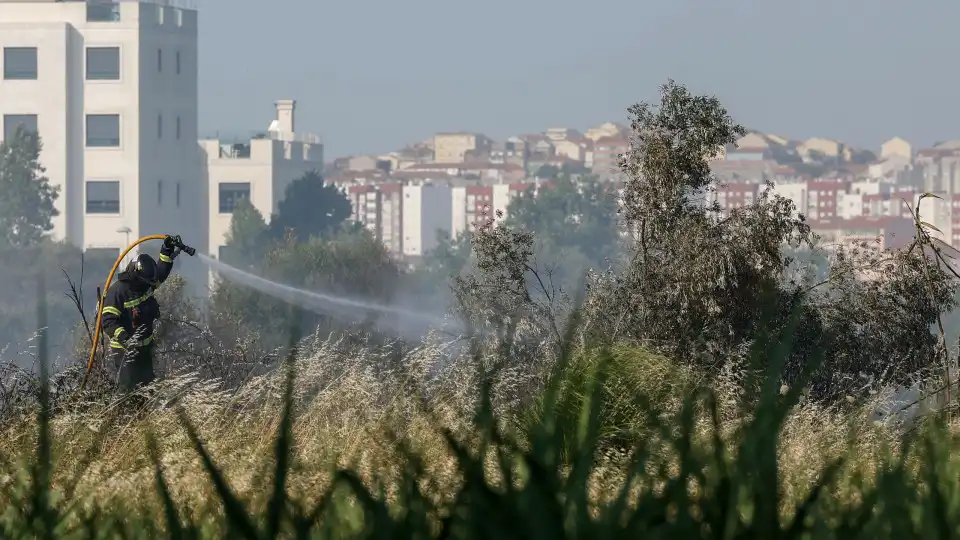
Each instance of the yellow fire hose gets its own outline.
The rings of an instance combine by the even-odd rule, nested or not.
[[[85,373],[80,386],[80,392],[84,389],[86,383],[93,365],[100,338],[102,318],[102,312],[101,305],[104,300],[115,273],[121,262],[132,249],[144,242],[151,240],[165,240],[168,235],[149,235],[138,239],[124,250],[114,264],[108,276],[97,305],[97,315],[92,345],[88,362]]]

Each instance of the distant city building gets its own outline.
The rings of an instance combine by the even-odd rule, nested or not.
[[[911,144],[907,141],[899,137],[895,137],[881,144],[880,155],[880,159],[889,159],[895,157],[903,158],[909,161],[913,158],[913,149]]]
[[[360,223],[368,230],[391,252],[395,254],[402,253],[403,247],[402,238],[403,224],[403,186],[401,182],[390,181],[349,186],[346,191],[353,207],[352,219]]]
[[[607,179],[619,176],[619,156],[629,151],[629,141],[622,138],[605,137],[595,141],[593,149],[593,164],[592,171],[602,179]]]
[[[935,236],[960,247],[960,140],[943,141],[930,148],[915,150],[909,142],[899,138],[888,139],[876,152],[824,137],[813,137],[801,142],[779,135],[751,130],[733,143],[706,153],[716,189],[703,194],[701,203],[718,203],[724,216],[755,203],[771,182],[774,194],[790,200],[816,231],[838,242],[857,242],[869,237],[890,248],[900,245],[894,238],[903,234],[904,220],[913,223],[908,205],[919,208],[922,218],[942,231]],[[588,129],[585,135],[572,128],[547,128],[543,133],[515,136],[499,142],[469,133],[438,134],[425,144],[416,145],[423,157],[411,163],[411,147],[402,151],[408,162],[400,166],[400,153],[387,154],[388,158],[357,157],[340,159],[334,169],[337,181],[359,193],[378,191],[382,202],[391,181],[412,196],[433,185],[431,204],[401,201],[399,205],[361,204],[354,195],[356,208],[366,207],[369,217],[361,219],[380,235],[393,251],[413,257],[426,253],[435,234],[429,233],[428,219],[444,225],[450,217],[452,235],[474,229],[491,218],[523,190],[548,188],[556,169],[585,168],[622,192],[624,175],[619,168],[619,157],[631,149],[629,128],[612,122]],[[919,199],[923,192],[936,193],[943,199]],[[446,191],[441,185],[449,187],[451,217],[447,216]],[[382,159],[389,159],[391,165],[382,167]],[[387,216],[388,207],[398,216]]]
[[[481,134],[467,133],[441,133],[434,136],[433,141],[434,162],[439,163],[465,163],[466,152],[471,151],[488,155],[493,143],[491,139]]]
[[[455,237],[457,231],[456,215],[454,208],[453,188],[449,185],[437,184],[422,184],[402,186],[402,236],[400,252],[407,258],[419,258],[436,248],[439,232]]]

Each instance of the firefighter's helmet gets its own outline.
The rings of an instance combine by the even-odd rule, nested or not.
[[[135,259],[131,260],[127,267],[127,272],[141,282],[149,286],[153,287],[157,285],[158,271],[156,261],[148,254],[140,254]]]

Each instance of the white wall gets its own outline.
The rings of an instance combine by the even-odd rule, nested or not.
[[[880,162],[869,165],[868,170],[868,175],[872,178],[876,179],[887,178],[894,178],[896,174],[907,169],[912,163],[911,157],[893,154],[885,158]]]
[[[38,81],[0,81],[0,114],[23,113],[38,114],[38,129],[45,144],[40,159],[52,184],[61,186],[61,196],[56,205],[61,214],[54,221],[53,238],[66,239],[82,248],[125,248],[128,241],[144,235],[172,233],[181,234],[186,242],[203,251],[207,244],[205,205],[207,187],[201,180],[197,141],[197,13],[146,3],[121,3],[119,21],[87,22],[84,2],[0,2],[0,45],[38,47]],[[86,48],[92,46],[115,46],[120,48],[120,80],[85,81]],[[120,148],[85,148],[86,114],[120,114]],[[120,209],[118,214],[86,214],[86,182],[90,180],[120,181]],[[178,270],[195,283],[204,275],[199,265],[184,262]],[[157,140],[156,115],[164,115],[164,136]],[[157,72],[156,49],[164,49],[163,71]],[[158,200],[157,183],[163,181],[162,202]],[[180,74],[176,73],[176,51],[181,57]],[[180,116],[180,138],[176,138],[176,118]],[[130,228],[129,235],[116,232],[121,226]],[[148,245],[144,249],[155,254],[158,246]],[[180,205],[176,199],[177,183],[180,191]]]
[[[838,195],[837,210],[838,217],[842,219],[851,219],[857,217],[861,217],[863,214],[864,194],[842,193]]]
[[[403,256],[422,256],[436,247],[438,229],[453,234],[454,222],[453,188],[445,185],[428,184],[416,186],[403,186],[402,193],[403,209],[402,214]]]
[[[932,236],[950,244],[952,240],[952,229],[951,208],[949,198],[942,193],[943,200],[934,197],[930,197],[920,200],[921,195],[917,194],[912,202],[913,208],[919,211],[921,219],[939,229],[939,232],[934,230],[929,231]],[[910,235],[916,232],[911,230]]]
[[[492,186],[492,197],[490,213],[491,217],[495,217],[498,210],[503,212],[503,218],[500,220],[495,220],[498,222],[505,218],[507,210],[511,197],[510,186],[506,184],[498,184]]]
[[[251,140],[250,157],[232,157],[220,155],[221,142],[217,140],[200,141],[201,152],[206,162],[205,174],[210,196],[207,203],[207,211],[209,218],[209,236],[208,247],[210,255],[217,256],[220,247],[224,245],[232,216],[230,213],[220,213],[219,196],[221,183],[250,182],[250,201],[267,220],[270,216],[273,206],[272,192],[273,172],[273,140]]]
[[[199,153],[196,145],[198,128],[198,62],[197,31],[195,12],[188,12],[178,21],[172,8],[141,3],[139,44],[140,77],[139,82],[140,93],[139,114],[141,128],[139,143],[140,186],[139,201],[141,210],[138,228],[145,234],[180,234],[186,242],[204,253],[208,243],[206,205],[208,191],[206,183],[202,181]],[[206,279],[205,268],[186,257],[182,256],[179,271],[192,281]],[[179,52],[179,72],[176,63]],[[157,128],[162,121],[162,132]]]
[[[402,186],[403,213],[402,218],[402,227],[403,235],[402,250],[404,256],[420,256],[423,252],[422,234],[424,206],[423,194],[421,186],[408,186]]]
[[[809,210],[809,203],[808,186],[806,182],[798,182],[796,183],[779,183],[775,184],[772,192],[783,197],[792,200],[796,207],[796,212],[806,214]]]
[[[38,126],[44,145],[40,158],[51,184],[60,188],[60,196],[54,205],[61,214],[53,219],[54,228],[53,237],[63,240],[67,233],[67,207],[83,194],[75,188],[82,186],[82,173],[67,166],[72,161],[77,161],[83,149],[72,138],[76,133],[76,126],[82,113],[75,108],[76,103],[69,100],[67,90],[75,84],[76,73],[68,67],[74,47],[70,28],[67,24],[54,22],[29,24],[7,22],[11,6],[0,3],[0,31],[0,47],[38,47],[38,80],[10,81],[0,80],[0,129],[4,114],[36,114]],[[82,236],[82,230],[72,232]]]
[[[893,183],[881,181],[867,180],[869,181],[863,181],[853,182],[850,187],[850,193],[866,195],[873,195],[888,194],[892,192],[895,186]]]
[[[451,236],[455,238],[468,229],[466,210],[466,188],[461,186],[451,188],[452,210],[452,231]]]
[[[199,142],[200,152],[205,163],[203,182],[209,191],[209,197],[206,205],[209,218],[209,231],[208,250],[211,255],[218,256],[219,248],[225,245],[233,213],[220,213],[219,196],[221,183],[250,183],[250,200],[267,222],[277,210],[289,184],[313,169],[322,170],[322,161],[313,161],[317,158],[322,159],[322,148],[318,150],[302,142],[267,139],[253,139],[249,141],[250,157],[221,157],[220,150],[222,142],[217,140],[203,140]]]

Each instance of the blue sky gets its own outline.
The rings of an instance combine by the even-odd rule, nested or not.
[[[355,0],[348,2],[320,2],[316,0],[200,0],[200,131],[266,129],[275,99],[298,99],[298,129],[323,135],[328,156],[386,152],[441,131],[470,130],[497,137],[558,127],[585,128],[603,121],[627,121],[626,108],[637,101],[656,99],[658,86],[671,76],[696,92],[717,95],[742,125],[797,138],[822,135],[873,148],[896,134],[923,146],[960,135],[960,0],[808,0],[800,3],[777,0],[489,0],[469,3],[452,0]]]

